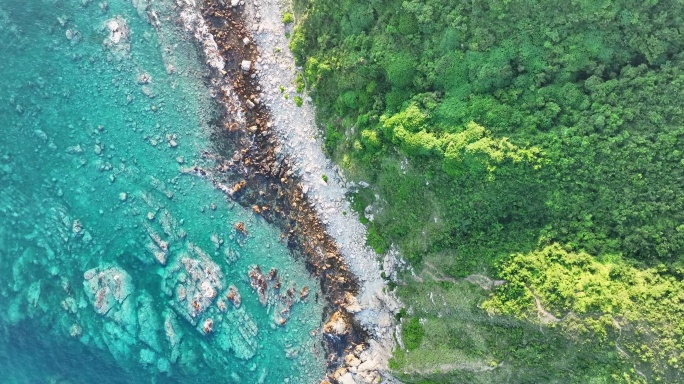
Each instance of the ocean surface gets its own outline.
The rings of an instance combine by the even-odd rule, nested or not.
[[[323,376],[326,362],[319,335],[323,306],[317,303],[318,284],[280,241],[280,231],[246,209],[230,201],[207,180],[185,170],[193,166],[212,167],[212,158],[201,153],[215,153],[211,130],[219,112],[207,84],[207,68],[192,38],[183,31],[173,1],[115,0],[1,0],[0,5],[0,321],[0,383],[310,383]],[[250,285],[249,272],[264,288],[260,295]],[[244,222],[247,235],[233,229],[238,222]],[[310,287],[309,297],[300,298],[303,287]]]

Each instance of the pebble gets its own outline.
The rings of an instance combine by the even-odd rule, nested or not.
[[[251,68],[251,61],[245,60],[241,62],[241,69],[245,72],[249,72],[249,71]]]
[[[123,192],[120,192],[119,195],[119,200],[123,202],[127,200],[127,193]]]

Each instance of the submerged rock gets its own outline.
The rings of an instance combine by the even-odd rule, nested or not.
[[[167,271],[168,284],[174,287],[174,298],[173,305],[175,309],[193,325],[197,325],[200,319],[217,297],[217,293],[223,289],[223,275],[220,269],[202,249],[189,242],[188,247],[189,253],[180,255],[177,260]]]
[[[97,313],[107,316],[112,317],[122,309],[124,303],[135,289],[130,275],[124,270],[118,267],[111,267],[103,269],[94,268],[89,270],[84,273],[84,288],[87,296]]]
[[[176,314],[171,310],[167,309],[164,314],[164,329],[166,337],[170,350],[170,361],[174,364],[180,356],[180,344],[183,337],[183,333],[177,321]]]
[[[228,290],[228,293],[226,294],[226,298],[234,304],[235,308],[239,308],[241,304],[241,297],[239,292],[235,286],[231,285]]]
[[[257,325],[243,309],[236,309],[238,310],[228,312],[225,317],[220,327],[216,332],[216,341],[221,349],[228,351],[232,351],[237,358],[244,360],[250,359],[255,355],[258,348],[258,343],[256,338],[258,331]]]
[[[276,325],[284,325],[288,320],[290,316],[292,306],[297,302],[305,300],[309,294],[309,288],[305,286],[298,294],[294,284],[286,289],[282,289],[282,284],[277,268],[271,268],[268,274],[264,274],[258,264],[250,267],[248,275],[250,279],[250,284],[258,296],[259,302],[263,305],[273,309],[272,319]]]
[[[110,19],[105,22],[102,29],[109,34],[106,37],[103,42],[103,46],[107,49],[111,51],[113,55],[119,59],[121,59],[129,55],[131,47],[130,44],[130,32],[126,20],[121,16],[116,16]]]

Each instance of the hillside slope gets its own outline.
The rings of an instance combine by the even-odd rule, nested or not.
[[[573,1],[553,3],[531,0],[417,1],[381,0],[362,1],[298,0],[293,4],[296,26],[289,44],[304,72],[300,80],[314,100],[330,154],[352,177],[372,184],[351,197],[369,228],[368,243],[380,253],[395,243],[417,273],[400,276],[398,292],[407,306],[403,320],[404,348],[395,351],[394,368],[406,381],[461,382],[620,382],[681,380],[683,299],[678,290],[683,275],[684,229],[684,138],[682,89],[684,84],[683,26],[684,3],[677,1]],[[462,279],[477,273],[509,282],[486,290]]]

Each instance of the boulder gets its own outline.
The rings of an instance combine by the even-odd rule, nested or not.
[[[362,309],[357,300],[355,296],[349,292],[345,292],[345,296],[343,306],[348,312],[353,313],[357,313],[361,311]]]
[[[348,372],[342,376],[338,379],[339,384],[356,384],[356,382],[353,378],[352,374]]]
[[[340,336],[346,335],[350,333],[352,328],[348,313],[341,310],[338,310],[332,315],[328,321],[324,326],[324,332],[331,335]]]

